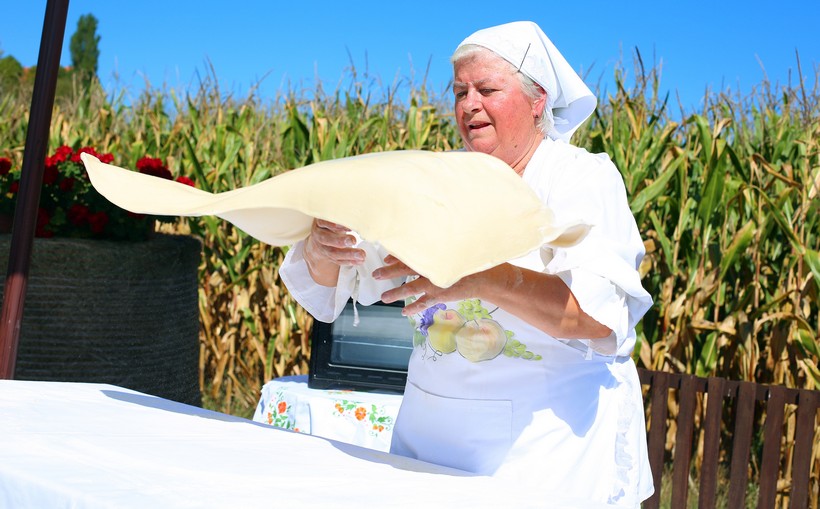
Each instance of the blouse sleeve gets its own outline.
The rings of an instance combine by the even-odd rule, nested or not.
[[[376,280],[371,276],[372,272],[381,265],[384,258],[387,254],[385,250],[377,244],[362,241],[358,246],[366,251],[365,263],[360,266],[348,266],[340,267],[339,277],[335,287],[328,287],[317,284],[310,275],[304,256],[304,241],[300,241],[291,247],[286,255],[279,272],[283,282],[297,302],[317,320],[328,323],[333,322],[341,313],[348,301],[352,298],[356,302],[366,305],[372,304],[380,299],[382,293],[401,284],[404,279]]]
[[[593,226],[585,239],[574,247],[550,250],[545,253],[545,271],[559,276],[568,286],[584,311],[598,322],[612,329],[615,344],[607,347],[605,341],[598,346],[596,341],[588,343],[601,353],[621,355],[630,355],[636,340],[635,326],[652,304],[652,300],[641,284],[638,268],[645,253],[644,246],[629,206],[622,177],[608,157],[582,152],[576,156],[576,164],[564,168],[553,176],[547,205],[554,211],[558,222],[582,219]]]

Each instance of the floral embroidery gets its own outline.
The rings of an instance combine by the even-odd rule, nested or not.
[[[347,400],[338,400],[335,404],[335,411],[333,415],[340,418],[344,418],[367,425],[368,433],[372,436],[377,437],[381,432],[392,430],[394,418],[385,411],[384,407],[372,403],[369,410],[359,402]]]
[[[299,432],[299,428],[295,428],[295,419],[291,411],[291,405],[285,398],[284,391],[280,389],[276,393],[275,397],[270,400],[268,404],[268,410],[266,413],[266,419],[267,423],[274,426]]]
[[[414,347],[423,347],[426,353],[428,346],[433,353],[425,357],[435,360],[440,356],[456,352],[469,361],[476,362],[492,360],[502,353],[507,357],[529,360],[542,360],[541,356],[528,350],[525,344],[514,338],[514,332],[505,329],[491,317],[494,311],[488,311],[481,303],[480,299],[467,299],[459,303],[458,310],[448,309],[444,304],[437,304],[427,309],[419,315],[420,319],[414,335]]]

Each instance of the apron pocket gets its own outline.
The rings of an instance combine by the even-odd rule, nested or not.
[[[442,397],[425,391],[411,382],[407,384],[395,428],[390,452],[428,462],[490,476],[502,463],[512,444],[512,402],[508,400],[479,400]]]

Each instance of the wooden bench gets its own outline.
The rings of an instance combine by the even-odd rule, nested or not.
[[[787,495],[790,509],[804,509],[817,503],[817,476],[820,465],[815,466],[813,487],[811,473],[814,450],[820,448],[816,422],[820,397],[820,391],[771,386],[712,377],[708,378],[639,369],[641,383],[648,386],[646,406],[648,417],[648,448],[656,493],[644,503],[643,508],[654,509],[659,507],[661,496],[661,480],[665,464],[671,461],[671,509],[687,507],[694,448],[701,451],[698,497],[698,508],[715,507],[718,490],[718,469],[721,462],[729,465],[728,508],[744,508],[751,461],[759,459],[757,483],[759,487],[757,509],[774,508],[779,490],[782,505]],[[783,439],[786,421],[793,423],[793,441]],[[667,448],[667,435],[671,423],[675,426],[673,446]],[[697,428],[702,438],[702,444],[692,438]],[[755,436],[763,448],[752,448]],[[728,406],[724,403],[728,397],[733,402]],[[810,501],[810,490],[814,490],[813,497]]]

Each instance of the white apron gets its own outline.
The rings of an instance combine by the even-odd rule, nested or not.
[[[639,379],[631,358],[599,355],[580,342],[557,340],[490,304],[474,300],[437,306],[416,319],[417,328],[404,398],[395,426],[390,452],[477,473],[527,481],[543,490],[633,507],[652,492],[652,481],[646,454],[645,426]],[[524,266],[538,263],[538,252],[515,262]]]

